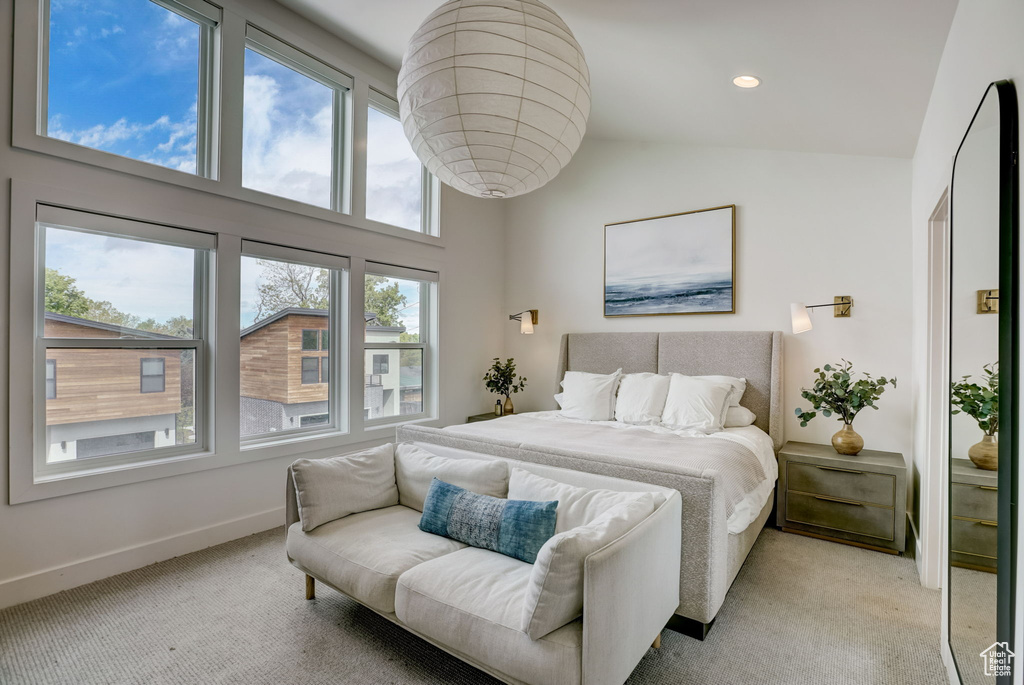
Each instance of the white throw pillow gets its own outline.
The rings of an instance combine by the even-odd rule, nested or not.
[[[728,407],[724,428],[744,427],[752,425],[756,420],[756,415],[744,406]]]
[[[614,415],[616,392],[621,374],[621,368],[614,373],[605,375],[570,371],[566,372],[561,385],[563,389],[559,402],[563,417],[599,421],[611,421]]]
[[[399,443],[395,451],[395,474],[399,499],[397,503],[422,512],[425,498],[434,477],[478,494],[501,498],[507,497],[509,475],[507,462],[497,459],[449,458],[433,454],[417,446],[406,443]]]
[[[709,375],[707,376],[694,376],[694,378],[716,382],[730,384],[731,388],[725,407],[723,409],[722,420],[723,426],[726,421],[726,413],[729,407],[738,407],[746,388],[746,379],[720,375]]]
[[[670,380],[669,376],[650,373],[623,374],[620,381],[615,408],[615,420],[623,423],[645,425],[659,423],[665,406]]]
[[[545,502],[557,500],[556,534],[591,522],[614,507],[637,499],[646,493],[581,488],[536,475],[523,469],[513,467],[509,478],[508,489],[508,499]]]
[[[730,384],[731,388],[728,399],[728,406],[733,407],[740,406],[740,402],[745,392],[747,383],[745,378],[739,378],[721,375],[707,375],[705,376],[692,376],[695,378],[721,383],[726,383]]]
[[[655,510],[653,493],[641,493],[639,497],[616,506],[602,514],[589,523],[557,534],[548,540],[539,552],[529,580],[523,605],[522,629],[531,639],[536,640],[576,619],[583,613],[584,563],[587,556],[617,539],[640,523]]]
[[[327,459],[298,459],[290,467],[295,487],[301,527],[307,533],[322,524],[356,513],[392,506],[399,503],[399,492],[396,484],[394,444],[386,444],[369,450]]]
[[[695,430],[710,434],[722,430],[728,397],[732,387],[729,383],[722,383],[705,380],[680,374],[672,374],[665,408],[662,418],[662,425],[679,430]]]

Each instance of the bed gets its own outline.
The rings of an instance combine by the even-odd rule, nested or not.
[[[727,430],[709,437],[653,427],[626,427],[610,422],[579,422],[557,418],[557,412],[538,412],[440,429],[414,425],[398,428],[398,440],[416,442],[438,453],[450,450],[483,452],[510,459],[556,466],[675,488],[683,495],[680,605],[669,627],[702,639],[707,634],[738,571],[771,512],[777,469],[774,455],[782,445],[782,333],[769,331],[745,332],[597,333],[563,335],[554,391],[567,370],[600,373],[676,372],[691,375],[727,375],[745,378],[748,386],[740,402],[757,416],[753,427]]]

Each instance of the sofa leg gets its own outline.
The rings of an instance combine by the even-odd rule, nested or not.
[[[675,614],[670,619],[666,627],[671,630],[675,631],[696,639],[703,641],[709,633],[714,622],[714,619],[707,624]]]
[[[305,577],[305,599],[310,600],[315,599],[315,578],[307,574]]]
[[[661,645],[661,637],[660,632],[658,636],[657,636],[652,644],[652,648],[656,649],[660,649]]]

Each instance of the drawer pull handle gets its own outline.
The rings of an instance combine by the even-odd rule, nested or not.
[[[863,506],[861,502],[821,495],[815,495],[815,499],[826,501],[834,502],[857,506]]]
[[[840,468],[823,466],[816,467],[823,470],[841,472],[855,474],[859,475],[863,475],[864,472],[862,471],[853,470]]]
[[[997,527],[998,523],[996,522],[981,520],[980,520],[976,522],[984,526]]]
[[[992,486],[976,486],[979,488],[985,490],[994,491],[998,491],[998,487]]]

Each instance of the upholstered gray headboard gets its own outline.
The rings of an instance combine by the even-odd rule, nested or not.
[[[610,374],[621,367],[623,373],[649,372],[666,374],[674,372],[689,375],[727,375],[747,379],[747,388],[740,402],[757,416],[754,424],[772,436],[776,451],[783,445],[782,333],[778,331],[700,331],[702,332],[580,333],[563,334],[555,390],[561,392],[559,384],[568,370]]]

